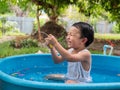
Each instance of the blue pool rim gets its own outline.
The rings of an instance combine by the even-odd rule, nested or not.
[[[78,89],[101,89],[99,88],[106,89],[120,89],[120,82],[108,83],[93,83],[77,84],[73,84],[57,83],[51,83],[43,82],[33,81],[21,79],[11,76],[1,71],[0,72],[0,79],[6,82],[16,85],[28,87],[35,88],[51,89],[69,89],[67,88],[71,89],[75,89],[73,90]],[[24,54],[26,55],[21,55],[17,56],[5,57],[9,59],[11,58],[14,58],[24,56],[22,57],[27,56],[34,56],[38,54]],[[91,54],[94,56],[109,57],[107,56],[98,54]],[[120,57],[116,56],[108,56],[110,57],[120,58]],[[41,54],[44,55],[51,55],[49,54]],[[0,62],[2,62],[5,60],[0,60]]]

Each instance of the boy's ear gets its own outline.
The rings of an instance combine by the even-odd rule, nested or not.
[[[86,38],[82,38],[82,42],[85,43],[89,40]]]

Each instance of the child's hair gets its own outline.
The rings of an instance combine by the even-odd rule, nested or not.
[[[76,22],[78,23],[74,23],[72,26],[76,27],[79,31],[80,29],[80,33],[81,37],[79,38],[83,38],[86,37],[88,39],[86,43],[85,42],[85,47],[89,46],[93,41],[94,39],[94,31],[92,26],[87,23],[83,22]]]

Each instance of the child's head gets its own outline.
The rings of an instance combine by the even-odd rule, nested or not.
[[[80,31],[80,35],[81,37],[79,38],[87,38],[87,40],[85,44],[85,47],[89,46],[93,41],[94,39],[94,31],[92,27],[92,26],[87,23],[83,22],[76,22],[78,23],[74,23],[72,26],[76,28]]]

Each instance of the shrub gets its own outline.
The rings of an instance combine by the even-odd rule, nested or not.
[[[10,46],[14,47],[15,48],[25,48],[34,47],[38,47],[38,41],[34,39],[28,38],[25,39],[17,40],[10,41]]]
[[[120,25],[118,24],[114,24],[113,28],[113,32],[118,33],[120,33]]]

